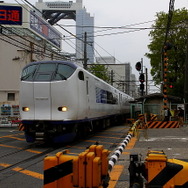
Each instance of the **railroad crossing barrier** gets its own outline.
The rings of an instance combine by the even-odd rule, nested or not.
[[[148,123],[148,128],[179,128],[180,126],[179,122],[177,121],[151,121],[149,122]]]
[[[123,143],[120,143],[119,147],[118,147],[110,158],[109,161],[109,166],[108,168],[109,172],[110,172],[115,164],[118,160],[123,151],[133,136],[137,135],[136,132],[137,132],[137,128],[142,122],[139,118],[138,120],[134,122],[132,126],[131,126],[127,135],[123,141],[121,142]]]
[[[23,124],[21,122],[18,127],[19,132],[20,131],[24,131],[24,129],[25,129]]]
[[[133,135],[132,133],[128,133],[128,134],[120,145],[115,151],[111,157],[110,156],[109,165],[109,172],[110,172],[120,156],[127,145],[131,139]]]
[[[123,141],[115,151],[109,159],[108,156],[110,152],[106,149],[104,149],[103,145],[91,145],[88,149],[81,153],[77,156],[70,153],[68,149],[61,152],[59,152],[54,156],[49,156],[45,157],[44,162],[44,188],[76,188],[74,187],[81,188],[107,188],[110,179],[109,174],[115,164],[123,151],[131,139],[134,135],[134,132],[140,120],[137,120],[130,129],[127,135]]]
[[[139,117],[138,117],[140,121],[138,127],[137,125],[137,129],[141,129],[154,128],[179,128],[180,126],[180,125],[179,121],[157,121],[157,116],[155,114],[151,114],[150,116],[150,120],[148,122],[147,117],[147,115],[145,114],[139,114]]]
[[[66,188],[72,188],[77,187],[82,188],[86,187],[88,188],[107,187],[109,182],[108,165],[108,158],[109,152],[106,148],[105,150],[102,145],[92,145],[86,150],[78,155],[78,156],[70,154],[69,149],[62,152],[58,152],[55,156],[49,156],[45,157],[44,162],[44,188],[57,188],[61,187]]]
[[[144,127],[143,124],[139,123],[141,124],[137,126],[139,127],[136,127],[139,129],[148,128],[152,129],[150,128],[179,128],[180,126],[179,122],[177,121],[148,121],[146,125],[145,123]]]

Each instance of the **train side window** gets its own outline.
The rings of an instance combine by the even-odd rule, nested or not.
[[[84,81],[84,75],[83,71],[79,71],[78,76],[79,79]]]

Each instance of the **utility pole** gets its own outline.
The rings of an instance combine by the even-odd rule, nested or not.
[[[141,92],[141,96],[144,96],[144,82],[143,84],[144,80],[145,82],[145,77],[142,81],[141,79],[141,84],[142,86],[143,85],[142,87],[141,85]],[[143,58],[141,58],[141,74],[139,75],[143,75],[144,78],[143,67]]]
[[[88,70],[87,69],[87,59],[88,61],[87,54],[87,32],[85,32],[84,35],[84,57],[83,62],[84,60],[83,66],[84,64],[84,69]]]
[[[113,87],[114,78],[113,80],[114,76],[114,71],[112,69],[110,73],[110,79],[111,77],[110,81],[111,79],[111,84]]]
[[[34,61],[33,60],[33,58],[34,46],[33,42],[30,42],[30,62]]]
[[[167,103],[168,103],[167,88],[167,83],[168,75],[167,77],[168,69],[168,60],[167,51],[171,49],[172,47],[172,45],[167,41],[170,29],[172,18],[173,17],[174,5],[175,0],[170,0],[169,7],[168,17],[166,29],[165,39],[163,49],[163,101],[164,107],[162,108],[166,109],[168,108]]]

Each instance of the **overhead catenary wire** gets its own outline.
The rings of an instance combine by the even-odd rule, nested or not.
[[[131,29],[131,31],[127,31],[117,32],[110,33],[99,35],[92,36],[95,37],[102,36],[111,35],[124,33],[135,32],[135,30],[134,28],[130,28],[136,25],[140,25],[151,22],[153,21],[148,21],[146,22],[138,23],[134,24],[130,24],[125,26],[111,26],[113,27],[109,26],[95,26],[95,28],[104,29],[124,29],[128,30],[126,29]],[[73,37],[75,38],[77,37],[77,39],[83,41],[81,42],[85,42],[83,40],[75,35],[63,27],[59,24],[56,25],[68,33]],[[22,0],[23,3],[23,1],[25,2],[31,6],[33,6],[31,7],[38,11],[42,14],[41,11],[36,8],[36,7],[26,0]],[[145,28],[137,28],[136,30],[143,29],[147,29]],[[75,50],[76,48],[75,49],[72,45],[68,44],[70,46]],[[80,52],[76,51],[78,52],[76,53],[82,53]],[[88,45],[90,45],[89,42]],[[99,54],[99,52],[96,53]],[[86,26],[81,26],[84,27]],[[65,37],[65,39],[64,42],[66,39]],[[119,59],[118,61],[120,62]]]
[[[145,22],[133,24],[130,24],[126,26],[111,27],[106,26],[108,27],[101,27],[104,28],[124,28],[124,29],[128,27],[128,26],[132,26],[139,25],[151,22],[153,21],[149,21]],[[77,39],[82,41],[83,42],[84,42],[81,38],[77,37],[69,31],[67,30],[59,24],[56,25],[58,26],[67,32],[72,36],[77,38]],[[31,8],[33,8],[42,14],[42,12],[29,2],[26,0],[22,0],[22,3],[24,1],[25,2],[31,6],[33,7]],[[99,36],[111,35],[114,33],[112,33],[108,34],[98,35]],[[18,1],[16,0],[15,1],[18,3]],[[66,40],[65,38],[64,41]]]
[[[2,32],[1,31],[1,35],[2,35],[7,38],[9,39],[9,44],[11,44],[24,50],[29,51],[30,51],[35,54],[44,53],[44,56],[48,57],[52,57],[50,56],[52,55],[45,52],[42,50],[36,49],[38,50],[31,50],[31,46],[28,44],[22,42],[14,37],[14,38],[10,36],[10,34],[8,35]],[[16,36],[21,38],[22,39],[24,40],[22,41],[26,41],[33,44],[34,45],[35,45],[41,49],[45,48],[44,47],[38,44],[37,44],[30,40],[26,39],[26,38],[21,36],[14,32],[12,30],[1,25],[0,26],[2,28],[10,32]],[[58,54],[57,52],[52,50],[46,49],[48,51],[57,55],[62,58],[62,55]],[[17,44],[13,43],[14,42],[18,43]],[[10,42],[11,39],[13,42]],[[3,40],[2,38],[1,36],[1,40]],[[6,40],[4,39],[4,41],[8,41]]]

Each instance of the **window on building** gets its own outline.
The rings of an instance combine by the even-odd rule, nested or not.
[[[10,101],[15,101],[15,93],[8,93],[7,96],[7,100]]]

